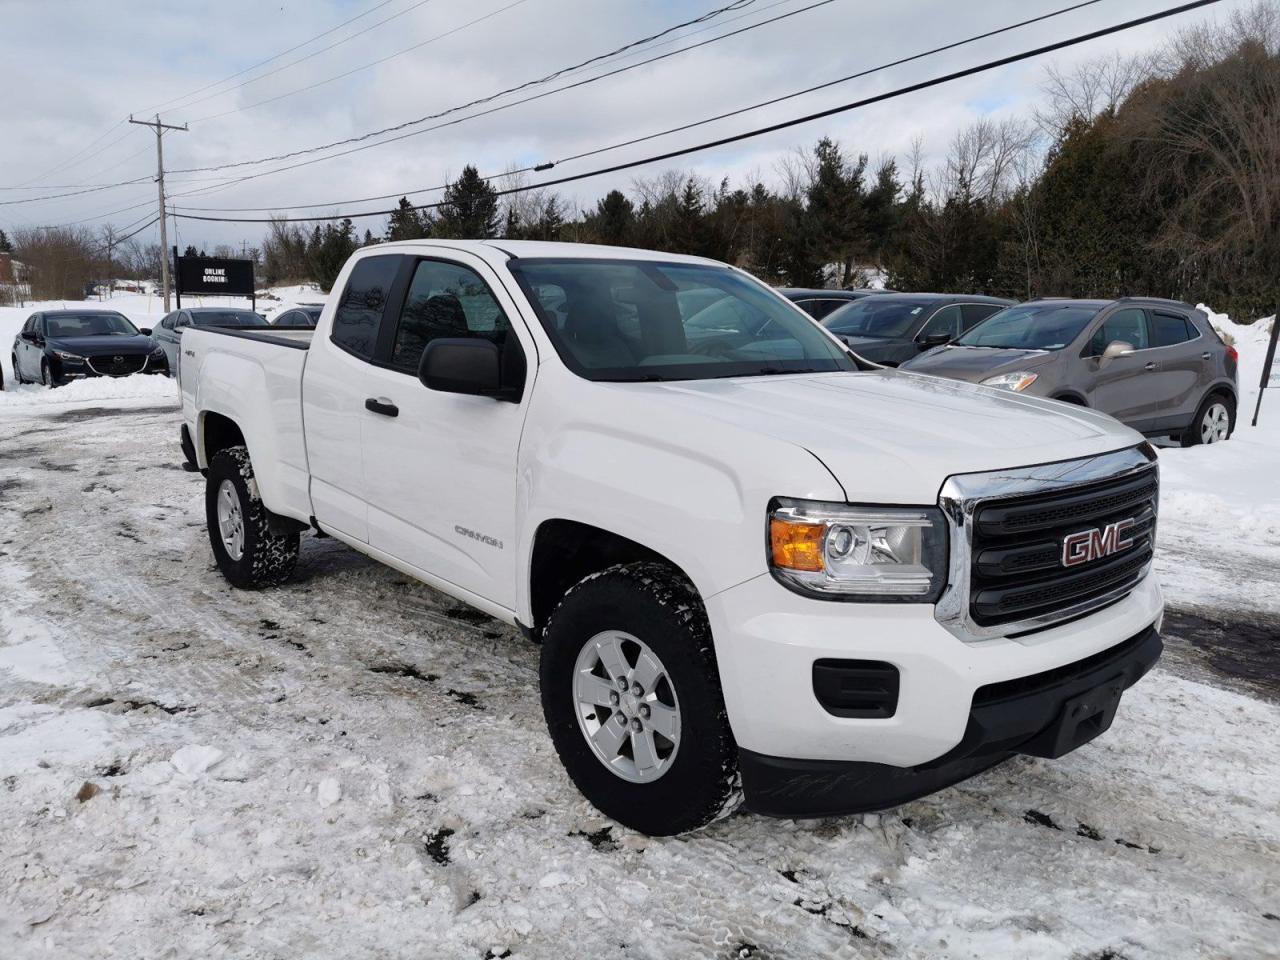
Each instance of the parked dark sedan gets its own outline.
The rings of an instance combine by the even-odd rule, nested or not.
[[[235,328],[256,328],[269,326],[267,321],[260,315],[252,311],[238,308],[196,307],[176,310],[166,315],[155,330],[154,335],[168,359],[168,369],[171,375],[176,375],[180,366],[180,347],[182,331],[189,326],[215,326]]]
[[[324,306],[317,304],[303,304],[279,314],[271,321],[271,325],[279,327],[308,328],[315,329]]]
[[[839,337],[862,358],[888,366],[896,366],[926,350],[950,341],[992,314],[1015,301],[977,295],[924,293],[894,293],[860,299],[835,310],[821,321],[822,325]]]
[[[847,289],[789,288],[779,288],[778,293],[790,300],[815,319],[821,320],[834,311],[852,302],[874,295],[895,292],[869,288]]]
[[[124,376],[136,373],[167,373],[167,362],[164,352],[145,328],[140,330],[123,315],[112,311],[60,310],[32,314],[14,340],[11,360],[18,383],[37,382],[50,386],[56,386],[74,379],[101,376]]]

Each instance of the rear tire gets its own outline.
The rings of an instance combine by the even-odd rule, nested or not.
[[[710,630],[700,597],[689,583],[661,563],[645,562],[615,566],[588,577],[570,589],[552,614],[544,632],[540,671],[542,704],[549,732],[567,773],[584,796],[600,811],[627,827],[661,837],[694,830],[732,812],[740,798],[736,747],[725,712]]]
[[[11,365],[13,372],[14,380],[16,384],[21,385],[25,384],[25,379],[23,378],[19,369],[18,362],[16,355],[11,354]]]
[[[233,586],[243,589],[255,589],[279,585],[289,578],[296,565],[299,549],[298,531],[278,532],[271,530],[269,512],[259,496],[247,447],[237,446],[220,450],[210,459],[206,487],[206,509],[209,538],[216,562],[223,575]]]
[[[1234,402],[1222,393],[1213,393],[1206,397],[1199,407],[1191,424],[1180,436],[1181,447],[1189,447],[1209,443],[1222,442],[1230,438],[1235,426],[1236,410]]]

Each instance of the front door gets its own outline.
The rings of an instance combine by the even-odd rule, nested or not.
[[[365,405],[377,369],[374,364],[380,330],[403,257],[396,255],[377,255],[356,260],[335,306],[332,321],[327,329],[328,343],[314,344],[307,357],[303,381],[303,408],[313,508],[321,529],[332,530],[364,543],[369,542],[367,498],[371,497],[362,460],[361,435],[368,414]]]
[[[1145,310],[1138,308],[1124,308],[1115,311],[1098,323],[1088,341],[1085,360],[1091,373],[1090,405],[1130,425],[1142,429],[1160,416],[1156,376],[1159,366],[1158,356],[1150,350],[1150,340]],[[1116,341],[1127,343],[1135,349],[1133,353],[1103,362],[1102,355],[1108,345]]]
[[[520,437],[536,368],[535,348],[514,304],[482,259],[450,250],[447,258],[415,258],[395,325],[384,337],[382,362],[370,370],[367,398],[373,402],[362,423],[365,488],[368,492],[370,544],[395,558],[511,611],[516,597],[517,462]],[[417,378],[418,365],[426,345],[435,338],[488,338],[502,349],[506,367],[522,353],[527,366],[526,383],[519,403],[428,390]]]

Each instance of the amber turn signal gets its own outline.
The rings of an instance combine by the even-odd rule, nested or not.
[[[820,572],[824,570],[823,546],[827,530],[826,524],[792,522],[773,517],[770,521],[770,539],[772,562],[776,567],[805,572]]]

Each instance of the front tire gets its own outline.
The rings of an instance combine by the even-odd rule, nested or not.
[[[210,459],[206,487],[206,509],[209,538],[216,562],[223,575],[233,586],[243,589],[255,589],[279,585],[289,578],[296,565],[299,549],[299,532],[278,532],[271,529],[269,512],[259,497],[247,448],[238,446],[220,450]]]
[[[1182,433],[1180,441],[1183,447],[1222,442],[1229,439],[1234,429],[1236,412],[1234,403],[1222,394],[1215,393],[1207,396],[1198,409],[1191,425]]]
[[[41,364],[41,384],[51,389],[58,385],[55,380],[52,374],[47,360],[43,360]]]
[[[549,732],[567,773],[584,796],[599,810],[625,826],[659,837],[695,830],[733,811],[738,802],[737,752],[723,702],[709,624],[700,598],[689,583],[662,564],[646,562],[615,566],[588,577],[569,590],[552,615],[544,632],[540,672],[542,703]]]

